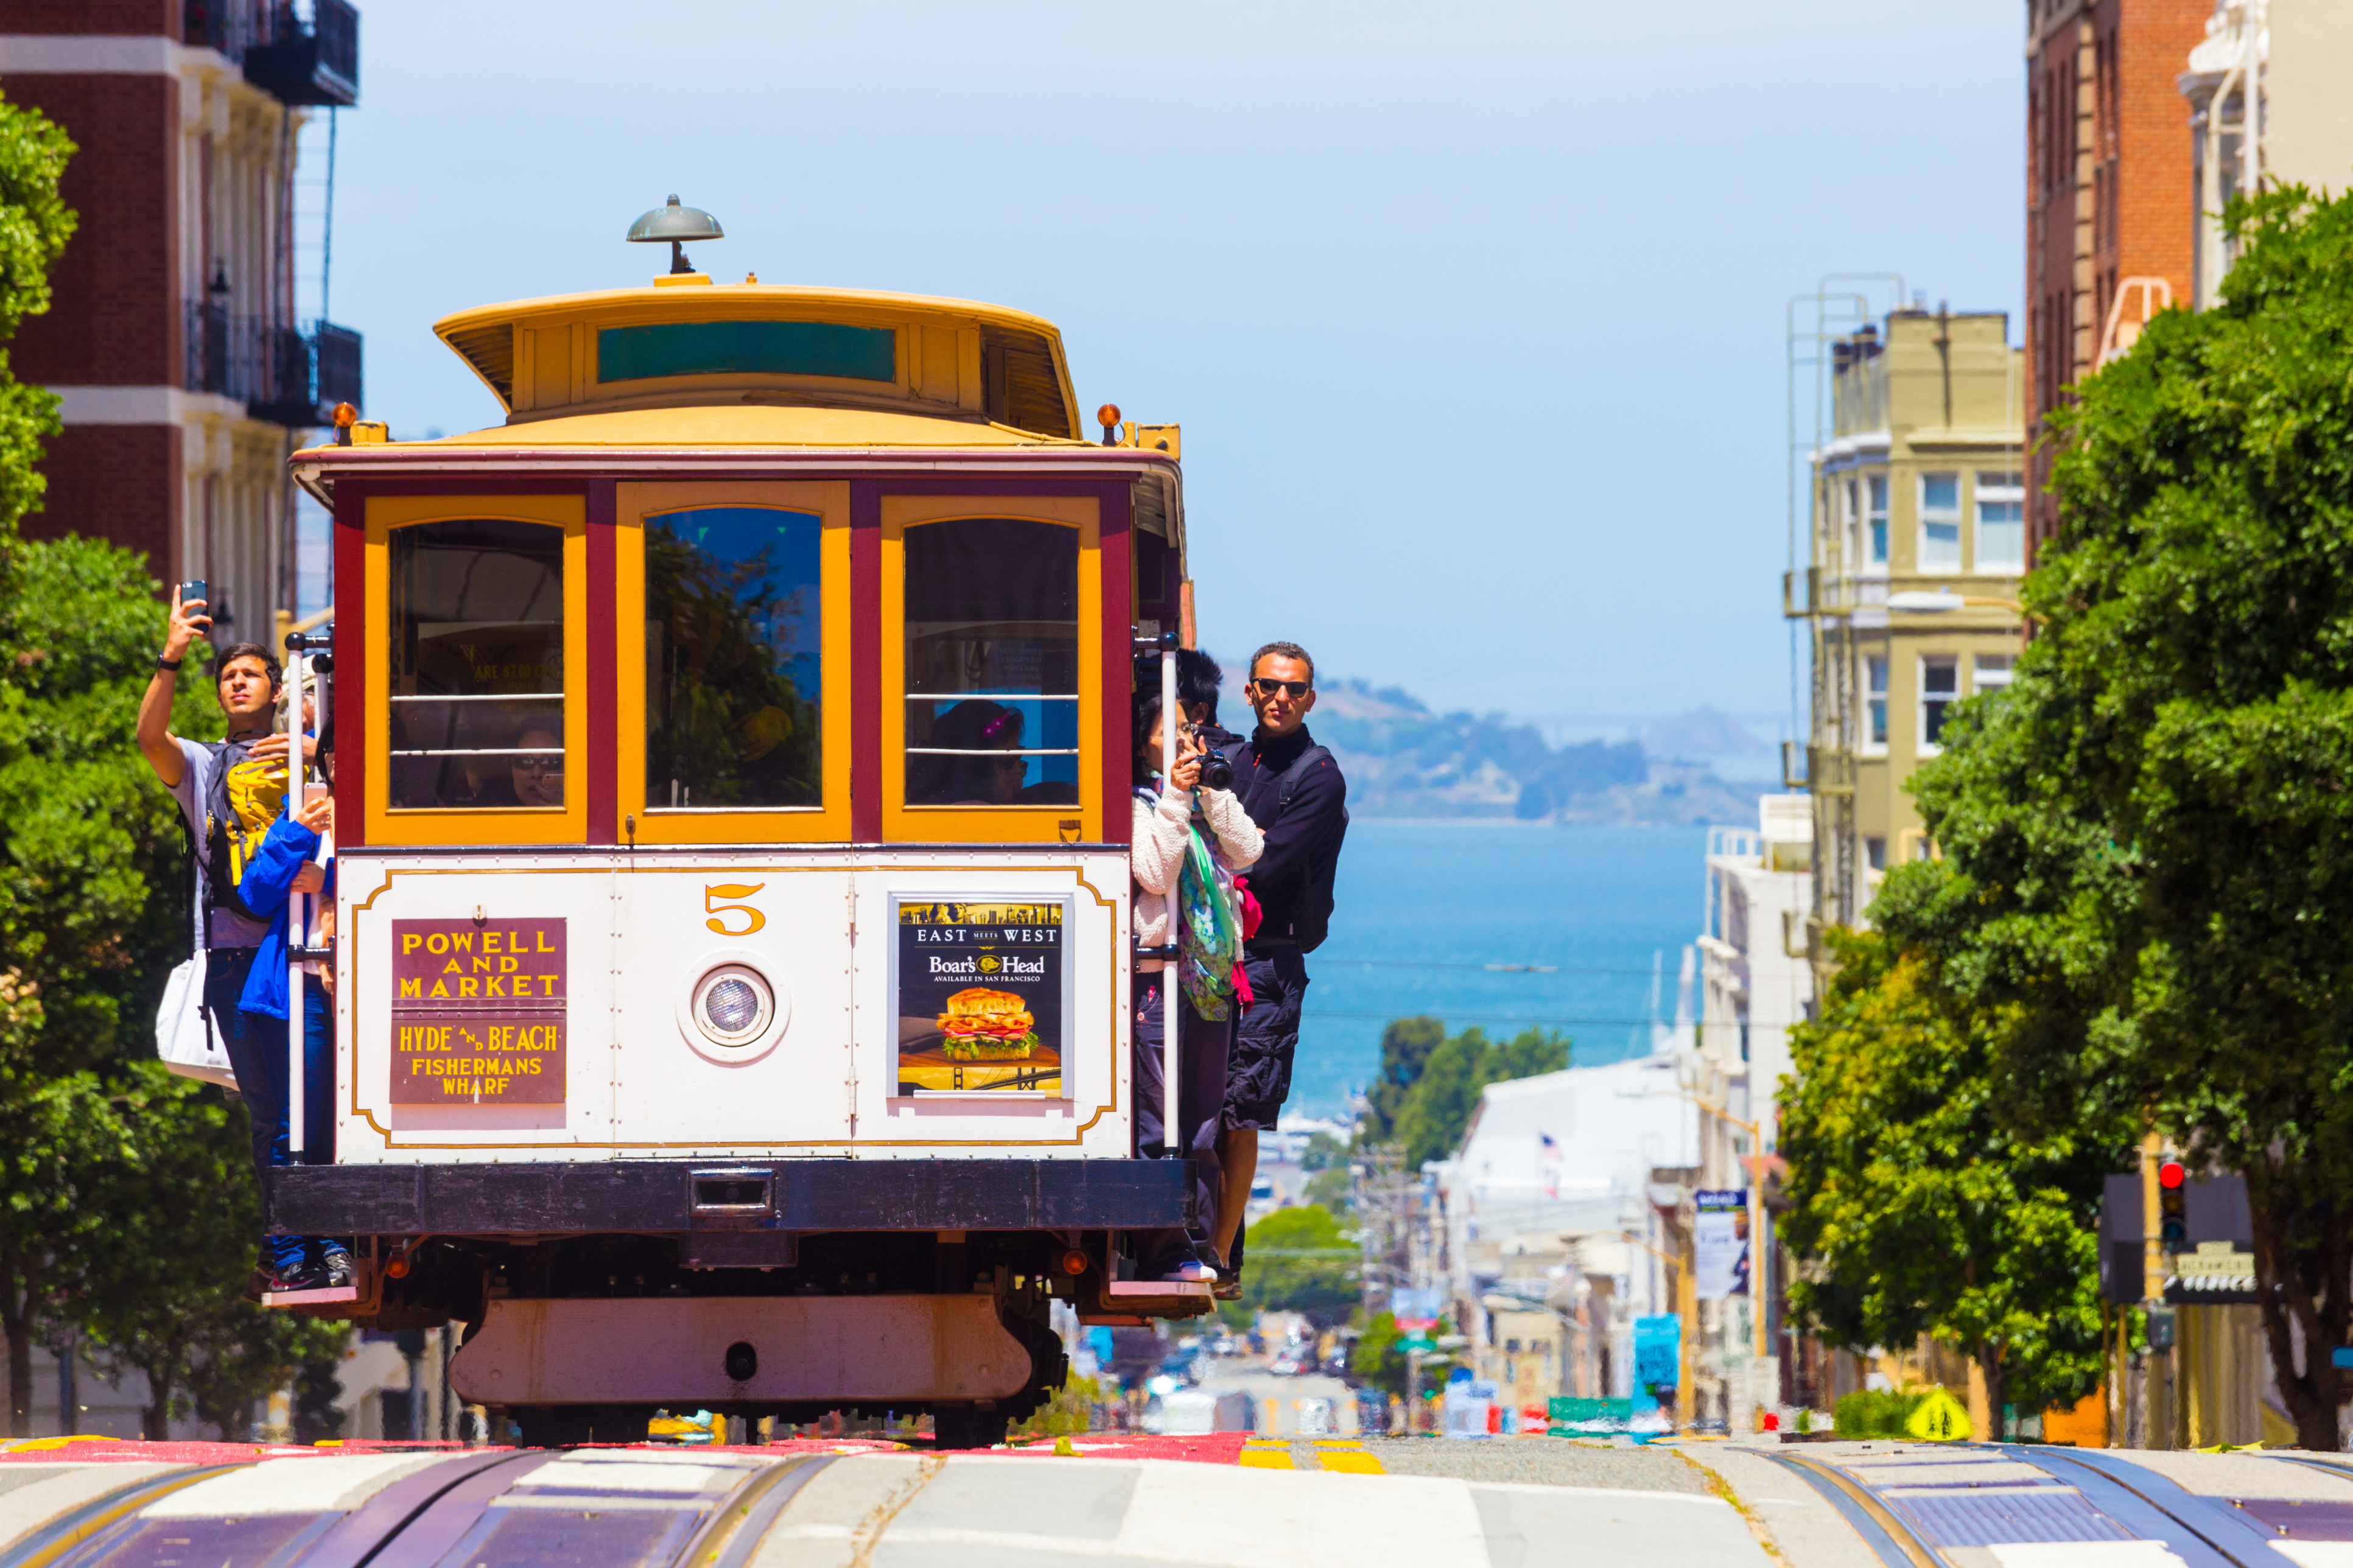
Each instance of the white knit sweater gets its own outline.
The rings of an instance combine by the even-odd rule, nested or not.
[[[1176,889],[1184,863],[1190,803],[1185,792],[1165,788],[1155,805],[1137,796],[1134,798],[1131,861],[1134,885],[1134,919],[1136,945],[1148,947],[1163,946],[1170,941],[1169,896]],[[1198,792],[1204,816],[1228,867],[1238,873],[1255,862],[1263,850],[1263,836],[1232,792],[1205,789]],[[1147,973],[1165,967],[1161,960],[1140,960],[1136,970]]]

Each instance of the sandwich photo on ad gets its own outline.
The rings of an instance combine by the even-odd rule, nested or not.
[[[951,1060],[1006,1060],[1029,1058],[1039,1044],[1035,1018],[1022,996],[977,985],[949,995],[936,1022],[944,1037],[940,1053]]]

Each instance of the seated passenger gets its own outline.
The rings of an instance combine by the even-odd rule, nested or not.
[[[509,783],[516,804],[525,806],[560,807],[564,805],[565,759],[561,739],[543,727],[526,730],[513,743],[536,754],[510,757]]]
[[[987,752],[1016,752],[1021,748],[1024,720],[1021,711],[985,699],[972,699],[957,703],[934,721],[929,745],[962,754],[916,754],[909,756],[907,800],[910,805],[987,805],[1013,804],[1020,795],[1029,759],[1019,755],[989,756]]]

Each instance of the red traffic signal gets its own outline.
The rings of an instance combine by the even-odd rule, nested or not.
[[[2160,1163],[2158,1173],[2160,1187],[2168,1191],[2179,1189],[2185,1182],[2185,1170],[2182,1164],[2177,1161],[2168,1160]]]

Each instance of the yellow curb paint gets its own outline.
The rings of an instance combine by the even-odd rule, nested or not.
[[[1360,1474],[1386,1474],[1385,1468],[1376,1456],[1361,1450],[1324,1450],[1317,1453],[1321,1467],[1324,1470]]]
[[[51,1451],[74,1443],[111,1442],[119,1440],[99,1435],[73,1435],[28,1439],[9,1443],[7,1451],[19,1452]]]
[[[1282,1469],[1294,1469],[1293,1460],[1286,1450],[1246,1448],[1238,1458],[1240,1467]]]

